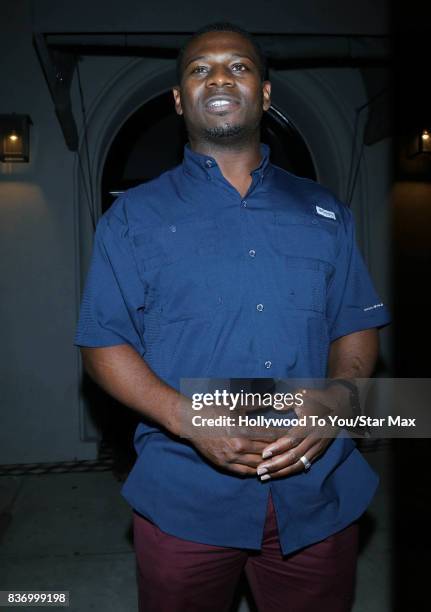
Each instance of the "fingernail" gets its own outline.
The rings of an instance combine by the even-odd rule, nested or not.
[[[257,468],[257,473],[259,476],[267,473],[268,472],[268,468],[264,466],[262,466]]]
[[[261,476],[261,481],[265,481],[270,479],[272,477],[268,474],[264,474],[266,475]]]
[[[262,453],[262,458],[264,459],[272,457],[272,452],[271,450],[267,450]]]

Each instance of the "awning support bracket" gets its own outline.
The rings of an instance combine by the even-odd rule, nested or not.
[[[79,57],[74,54],[51,49],[47,45],[44,34],[34,32],[34,43],[47,83],[54,105],[56,114],[60,124],[65,140],[67,147],[72,151],[78,151],[79,142],[78,131],[72,108],[71,93],[71,85],[74,73]]]

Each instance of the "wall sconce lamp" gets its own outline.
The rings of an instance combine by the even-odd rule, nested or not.
[[[16,163],[29,162],[30,150],[30,126],[32,122],[29,115],[9,114],[0,114],[0,162],[12,162]]]
[[[408,157],[412,158],[422,154],[431,154],[431,130],[427,129],[422,129],[417,132],[411,142],[408,153]]]

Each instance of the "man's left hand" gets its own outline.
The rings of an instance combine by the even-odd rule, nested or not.
[[[322,426],[311,427],[310,419],[307,419],[307,427],[295,426],[289,430],[289,434],[268,445],[262,452],[263,461],[257,468],[257,474],[262,481],[283,477],[306,471],[306,459],[311,464],[324,453],[338,433],[339,429],[329,424]],[[324,391],[316,390],[302,390],[304,401],[303,405],[295,410],[298,417],[314,415],[321,417],[337,412],[343,398],[339,397],[340,390],[329,389]]]

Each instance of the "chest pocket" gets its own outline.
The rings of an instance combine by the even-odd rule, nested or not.
[[[280,293],[285,306],[297,310],[308,310],[319,313],[324,314],[326,310],[326,304],[327,286],[334,268],[328,263],[312,258],[301,258],[286,256],[283,265],[283,277],[281,282]]]
[[[214,220],[191,220],[157,227],[135,235],[133,239],[136,260],[140,276],[155,297],[154,305],[160,309],[164,318],[169,321],[184,319],[207,313],[217,307],[221,302],[218,289],[219,230]]]
[[[310,257],[331,263],[335,261],[338,228],[338,221],[314,215],[292,215],[285,213],[277,213],[275,216],[275,247],[281,253],[297,257],[301,256],[306,257]]]
[[[324,315],[326,310],[327,287],[335,268],[336,240],[338,229],[338,224],[335,220],[322,218],[311,215],[292,215],[278,212],[275,216],[275,232],[274,247],[282,261],[282,278],[280,294],[285,305],[289,308],[312,311]]]

